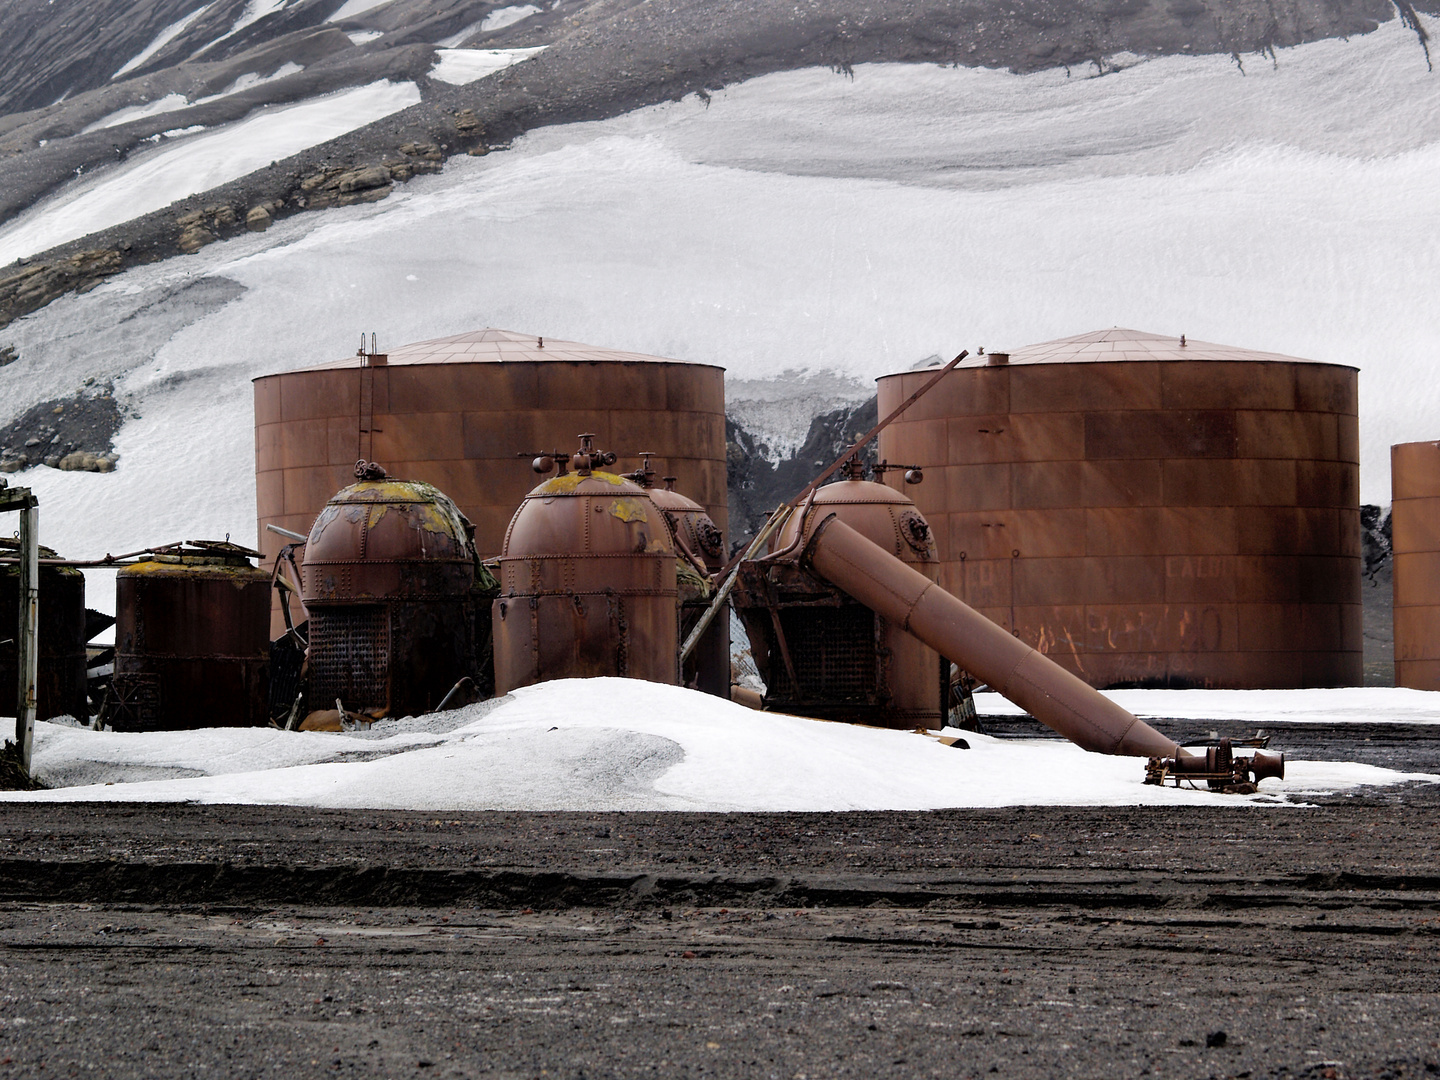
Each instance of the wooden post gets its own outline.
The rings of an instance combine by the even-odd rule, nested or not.
[[[28,777],[31,767],[35,722],[37,711],[36,686],[38,671],[38,594],[39,576],[38,553],[38,508],[33,497],[24,500],[20,506],[19,553],[19,621],[17,639],[17,689],[16,744],[22,768]]]

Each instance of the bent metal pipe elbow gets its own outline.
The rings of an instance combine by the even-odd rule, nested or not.
[[[804,555],[814,572],[878,614],[894,622],[983,681],[1049,727],[1086,750],[1113,755],[1174,758],[1182,754],[1177,744],[872,542],[832,515],[818,525]]]

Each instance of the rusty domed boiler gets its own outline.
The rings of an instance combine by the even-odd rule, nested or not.
[[[558,453],[536,458],[535,469],[542,474],[558,467],[558,474],[530,491],[510,522],[500,560],[500,593],[493,605],[496,694],[544,681],[574,677],[621,676],[668,684],[677,683],[677,597],[676,548],[660,511],[645,489],[601,468],[616,461],[614,453],[595,451],[587,434],[579,452],[568,458]]]
[[[820,488],[780,531],[770,556],[743,564],[734,600],[767,688],[765,707],[779,711],[890,727],[939,729],[949,688],[948,667],[933,649],[829,583],[816,578],[787,558],[806,544],[822,521],[834,516],[933,582],[939,573],[928,524],[907,496],[885,485],[863,479],[864,467],[856,460],[846,466],[846,478]]]
[[[259,554],[228,542],[194,541],[151,553],[143,561],[121,569],[116,578],[117,600],[115,675],[102,719],[116,730],[142,731],[267,724],[270,576],[250,562]]]
[[[677,582],[680,593],[680,638],[685,638],[708,607],[713,590],[712,578],[724,568],[725,552],[723,535],[703,506],[675,490],[676,476],[662,477],[663,486],[655,486],[657,476],[650,464],[651,453],[642,453],[642,467],[624,477],[644,487],[670,528],[677,547]],[[684,664],[681,676],[683,684],[713,695],[728,698],[730,694],[730,633],[728,608],[713,620]]]
[[[88,718],[86,655],[87,623],[84,575],[76,568],[42,564],[40,570],[40,593],[38,637],[40,651],[36,684],[37,720],[67,715],[83,720]],[[16,645],[13,625],[0,630],[0,701],[5,709],[13,708],[16,697]],[[18,606],[19,571],[17,563],[0,563],[0,612],[15,612]],[[13,555],[18,551],[18,540],[0,537],[0,554]],[[41,547],[41,559],[57,559],[56,551]]]
[[[347,710],[376,717],[413,715],[433,710],[461,679],[479,673],[477,636],[484,636],[484,625],[477,627],[477,608],[486,606],[485,584],[490,578],[477,561],[470,524],[446,495],[428,484],[389,478],[381,467],[361,461],[355,471],[359,481],[334,495],[314,521],[301,562],[302,596],[308,613],[309,677],[307,708],[328,709],[339,700]]]

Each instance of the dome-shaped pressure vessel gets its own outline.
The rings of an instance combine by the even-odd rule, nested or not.
[[[649,494],[638,485],[595,467],[615,457],[591,451],[588,440],[571,460],[577,471],[567,473],[565,460],[558,461],[562,472],[529,492],[511,520],[500,559],[500,593],[493,605],[496,693],[548,680],[573,677],[620,676],[670,684],[677,683],[677,597],[676,550],[669,528]]]
[[[820,524],[832,515],[934,581],[939,573],[929,526],[908,496],[883,484],[865,480],[859,463],[851,463],[846,478],[820,488],[780,530],[768,557],[746,566],[735,601],[767,688],[765,706],[779,711],[900,728],[941,727],[950,671],[934,650],[840,591],[796,567],[788,558],[801,552]]]
[[[468,521],[445,494],[429,484],[391,479],[377,465],[357,465],[359,482],[334,494],[314,522],[301,560],[302,595],[309,617],[309,708],[332,708],[337,698],[349,710],[376,716],[417,714],[433,709],[462,677],[477,675],[477,605],[488,606],[488,597],[482,598],[488,576],[477,562]]]
[[[196,541],[153,553],[145,560],[121,569],[117,575],[116,655],[111,698],[104,710],[104,721],[116,730],[140,731],[268,724],[268,694],[270,575],[250,563],[259,554],[226,542]]]
[[[649,462],[650,454],[644,454],[642,468],[624,477],[639,483],[659,508],[681,552],[677,564],[680,610],[680,638],[683,643],[710,605],[715,586],[712,576],[724,568],[725,548],[723,535],[703,506],[675,490],[676,476],[663,477],[663,486],[655,486],[656,475]],[[729,611],[728,604],[714,618],[686,661],[681,676],[685,685],[716,696],[729,698],[731,680]]]

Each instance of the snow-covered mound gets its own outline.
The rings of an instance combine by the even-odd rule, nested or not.
[[[0,798],[63,801],[182,801],[433,810],[596,810],[787,811],[893,810],[1024,805],[1229,805],[1436,777],[1349,763],[1291,761],[1284,781],[1265,780],[1261,794],[1247,800],[1203,791],[1144,786],[1142,761],[1089,754],[1068,743],[1046,740],[1003,741],[967,733],[968,751],[922,735],[763,713],[685,689],[623,679],[553,681],[454,713],[381,724],[364,736],[240,729],[138,734],[101,733],[51,723],[37,725],[35,773],[43,782],[79,785]]]
[[[1434,436],[1440,380],[1417,377],[1440,334],[1440,312],[1429,292],[1439,269],[1440,76],[1429,74],[1412,33],[1395,20],[1366,37],[1301,45],[1240,73],[1229,57],[1160,57],[1097,78],[899,64],[858,66],[849,79],[822,68],[781,73],[608,121],[536,129],[508,152],[450,161],[442,175],[417,178],[383,202],[294,217],[183,259],[134,269],[82,296],[67,296],[0,333],[20,358],[0,371],[0,424],[37,402],[75,392],[85,378],[112,379],[134,415],[118,433],[119,469],[108,476],[33,468],[14,479],[39,491],[45,540],[71,556],[89,556],[187,536],[255,537],[251,377],[347,355],[360,331],[378,330],[381,348],[491,325],[726,366],[732,377],[753,383],[789,371],[863,380],[979,344],[998,349],[1118,324],[1361,366],[1362,499],[1387,503],[1390,443]]]

